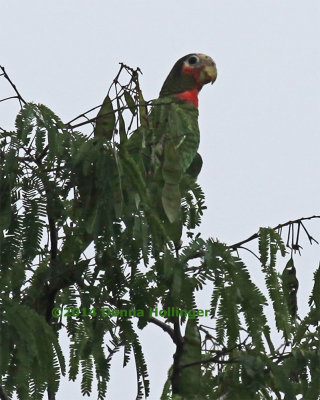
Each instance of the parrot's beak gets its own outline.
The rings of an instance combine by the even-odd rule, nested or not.
[[[217,70],[216,65],[212,58],[206,55],[200,54],[197,55],[201,58],[203,67],[200,73],[199,80],[203,85],[204,85],[210,82],[213,84],[215,81],[217,77]]]
[[[212,85],[215,81],[217,77],[217,69],[215,63],[211,64],[213,65],[206,65],[202,71],[205,76],[205,80],[204,84],[211,82]],[[201,78],[201,73],[200,75],[200,80]]]

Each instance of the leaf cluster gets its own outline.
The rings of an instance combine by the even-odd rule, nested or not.
[[[138,71],[122,65],[97,116],[93,119],[85,113],[79,117],[88,119],[86,123],[64,124],[47,106],[30,103],[25,104],[17,116],[15,132],[1,132],[0,147],[0,354],[1,385],[9,396],[16,391],[20,400],[43,398],[45,390],[52,400],[59,387],[60,376],[66,373],[65,361],[59,343],[59,334],[64,329],[70,340],[68,374],[70,381],[81,375],[81,390],[83,395],[90,395],[95,380],[99,399],[106,398],[112,358],[118,351],[123,353],[123,367],[134,361],[137,375],[137,399],[148,396],[150,389],[147,367],[138,331],[153,323],[169,335],[177,349],[161,399],[293,399],[300,394],[305,399],[318,399],[320,391],[319,344],[320,271],[316,271],[309,301],[310,311],[305,317],[299,318],[297,304],[298,284],[293,256],[280,274],[277,258],[286,256],[286,248],[280,234],[272,228],[261,228],[258,234],[259,259],[267,290],[260,289],[253,280],[248,267],[232,248],[216,240],[202,238],[196,231],[205,209],[204,194],[187,166],[193,156],[201,170],[201,160],[191,152],[192,140],[182,149],[182,164],[176,169],[177,151],[170,144],[162,146],[161,156],[153,142],[161,132],[153,124],[148,104],[144,100],[139,86]],[[201,316],[196,315],[197,295],[206,285],[211,294],[208,304],[210,326],[202,324]],[[94,122],[94,135],[86,135],[75,128]],[[170,205],[170,195],[166,191],[171,184],[179,191]],[[189,123],[179,114],[171,121],[174,126]],[[176,213],[177,198],[179,202],[179,217],[171,221],[167,216]],[[129,73],[129,83],[121,83],[121,72]],[[160,318],[154,311],[158,310],[173,310]],[[183,243],[179,242],[182,228],[187,235]],[[65,310],[58,317],[52,313],[56,308]],[[273,339],[272,324],[279,337]],[[108,309],[112,316],[103,314],[103,309]]]

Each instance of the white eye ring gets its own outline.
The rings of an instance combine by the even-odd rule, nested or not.
[[[196,55],[191,55],[188,59],[188,64],[192,66],[198,64],[199,62],[199,57]]]

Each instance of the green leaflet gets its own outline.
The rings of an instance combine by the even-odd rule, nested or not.
[[[97,115],[96,124],[94,132],[95,137],[106,138],[104,139],[111,140],[112,138],[115,126],[115,116],[111,100],[108,94],[103,102],[101,107]]]
[[[124,92],[124,96],[129,109],[134,116],[136,113],[136,106],[135,102],[132,97],[130,93],[129,92],[125,90]]]
[[[170,266],[172,269],[172,281],[170,293],[170,299],[173,306],[177,306],[181,304],[182,290],[183,282],[185,278],[184,275],[183,266],[179,264],[178,264],[176,259],[174,259]]]
[[[282,286],[284,295],[289,311],[290,315],[294,318],[296,316],[298,308],[297,303],[297,293],[299,284],[296,275],[296,270],[294,266],[293,258],[290,258],[285,267],[282,274]]]
[[[8,180],[2,174],[0,177],[0,190],[1,194],[0,199],[0,227],[1,231],[7,229],[9,227],[11,219],[11,195],[10,188],[11,190]],[[1,173],[2,171],[2,167],[0,171]]]
[[[223,317],[224,330],[226,331],[228,339],[228,343],[227,344],[229,348],[234,347],[236,343],[239,336],[240,327],[239,312],[240,308],[237,303],[238,303],[237,294],[237,288],[235,285],[222,288],[221,293],[221,307],[220,312]],[[225,339],[221,337],[221,343]]]
[[[117,171],[117,179],[115,179],[116,184],[113,193],[113,199],[115,214],[116,218],[120,218],[122,213],[123,204],[123,200],[122,179],[122,174],[123,176],[121,165],[119,161],[118,153],[114,151],[114,157],[116,165]]]
[[[181,196],[179,188],[179,185],[175,184],[173,184],[165,183],[162,192],[162,202],[166,215],[171,223],[172,223],[180,218],[181,212]]]
[[[148,112],[145,100],[141,91],[139,87],[138,89],[139,103],[139,109],[140,125],[145,128],[148,127]]]
[[[281,366],[279,366],[271,361],[271,360],[266,359],[267,363],[267,367],[270,368],[272,378],[277,389],[283,391],[286,397],[284,398],[289,400],[291,399],[295,399],[294,391],[292,382],[288,378],[288,371],[284,370]]]
[[[262,334],[267,324],[267,321],[263,311],[263,306],[267,304],[266,300],[255,284],[251,280],[248,270],[242,261],[232,255],[227,247],[221,243],[208,240],[206,244],[204,255],[204,265],[208,271],[203,271],[207,280],[211,277],[208,273],[212,271],[214,279],[214,287],[211,304],[211,316],[216,319],[216,337],[220,344],[225,345],[226,338],[228,341],[228,345],[232,347],[236,340],[243,323],[239,317],[240,313],[244,315],[245,328],[249,333],[256,348],[264,349]]]
[[[318,267],[314,274],[314,283],[308,304],[309,304],[310,310],[307,315],[300,323],[296,332],[294,340],[295,343],[300,343],[300,342],[306,333],[310,326],[318,326],[320,319],[320,267]]]
[[[60,377],[64,370],[63,359],[51,336],[56,338],[61,326],[65,326],[70,340],[70,379],[80,377],[82,394],[89,395],[95,378],[99,399],[105,398],[112,356],[120,350],[123,354],[123,363],[135,362],[137,375],[137,399],[149,394],[149,385],[146,364],[135,326],[142,330],[149,322],[148,307],[195,309],[196,292],[208,285],[212,290],[210,313],[213,321],[204,321],[202,345],[196,320],[188,320],[178,365],[180,394],[172,394],[170,375],[162,397],[168,399],[217,399],[227,394],[226,400],[260,400],[304,398],[318,400],[320,384],[319,328],[320,312],[320,271],[316,270],[313,289],[309,301],[310,310],[302,321],[295,319],[297,283],[292,259],[280,276],[276,256],[286,252],[279,234],[269,228],[262,228],[259,245],[263,272],[274,312],[273,318],[281,331],[275,347],[269,324],[264,314],[268,302],[254,283],[246,266],[226,245],[211,239],[204,242],[193,229],[200,224],[204,205],[204,194],[195,181],[201,167],[201,158],[198,154],[197,110],[167,98],[156,101],[151,114],[140,110],[141,127],[126,140],[127,130],[122,112],[118,112],[116,126],[120,136],[120,143],[106,142],[105,134],[93,140],[71,129],[67,131],[56,116],[44,106],[31,104],[25,106],[17,118],[17,133],[3,136],[8,142],[1,146],[0,180],[1,202],[0,263],[0,291],[4,300],[0,308],[0,365],[3,372],[2,383],[10,398],[14,389],[22,399],[41,400],[47,386],[53,394],[57,391]],[[98,308],[103,304],[112,309],[143,309],[147,313],[138,319],[125,317],[106,318],[96,313],[89,317],[59,318],[50,321],[52,329],[42,316],[48,309],[48,289],[57,291],[54,306]],[[165,318],[169,333],[186,320],[185,316]],[[48,233],[54,238],[54,227],[57,232],[56,258],[51,250],[52,242],[44,240]],[[121,89],[123,97],[116,106],[122,109],[134,101]],[[177,246],[183,226],[189,235],[181,247]],[[138,93],[140,102],[144,102],[142,95],[128,87],[128,94]],[[171,223],[168,214],[175,219]],[[174,365],[171,372],[177,373]]]
[[[314,285],[312,291],[312,293],[309,299],[309,306],[311,307],[312,303],[315,307],[315,308],[319,310],[320,308],[320,264],[319,266],[315,272],[314,275]]]
[[[42,135],[39,131],[47,131],[48,145],[48,155],[47,160],[53,161],[57,158],[61,157],[65,151],[65,147],[61,138],[66,131],[64,130],[64,126],[60,119],[48,108],[45,105],[39,104],[35,113],[37,124],[37,134],[36,136],[40,135],[40,140],[43,140]],[[41,156],[41,153],[38,155]]]
[[[127,139],[125,124],[122,113],[118,113],[119,130],[120,142],[120,143],[124,143]],[[120,103],[121,102],[117,101],[117,106],[119,110],[120,108]]]
[[[167,378],[165,383],[163,389],[160,400],[171,400],[170,392],[171,386],[171,380],[172,370],[172,366],[171,366],[168,371]]]
[[[243,366],[242,371],[242,379],[243,383],[252,394],[255,394],[257,390],[259,390],[260,385],[262,385],[265,378],[265,362],[258,356],[254,355],[249,352],[245,352],[240,355],[241,362]]]
[[[11,341],[14,341],[16,348],[16,355],[20,362],[15,379],[20,382],[22,387],[26,384],[24,377],[28,377],[30,373],[37,378],[36,386],[41,387],[46,380],[53,376],[58,380],[60,373],[65,373],[65,362],[55,334],[52,328],[46,322],[44,318],[40,316],[32,309],[24,305],[11,301],[3,301],[3,306],[6,311],[6,316],[11,332]],[[54,372],[55,368],[52,362],[52,356],[56,361],[59,371],[58,378]],[[42,332],[42,335],[39,336],[38,332]],[[5,366],[4,372],[8,366]]]
[[[201,361],[201,338],[197,323],[195,319],[190,319],[189,317],[187,324],[185,334],[183,341],[182,355],[180,359],[180,363],[181,369],[179,383],[180,394],[186,399],[194,399],[199,392],[201,373],[201,363],[190,366],[186,365]]]
[[[92,370],[93,366],[92,357],[89,356],[89,357],[83,360],[81,360],[81,370],[82,374],[81,387],[81,392],[83,396],[85,395],[90,396],[92,387],[93,376],[93,372]]]
[[[36,105],[32,103],[27,103],[21,110],[17,116],[15,123],[17,131],[16,139],[21,140],[24,145],[28,144],[30,139],[29,137],[34,127],[34,116],[36,108]]]
[[[120,343],[123,345],[130,346],[133,352],[134,357],[136,366],[137,376],[137,398],[143,398],[143,388],[147,397],[150,391],[149,384],[147,367],[141,345],[138,336],[134,330],[132,324],[130,320],[126,318],[121,320],[119,324],[120,326]]]
[[[285,247],[279,234],[274,230],[270,228],[260,228],[259,235],[259,245],[260,259],[262,266],[262,270],[265,275],[265,280],[269,295],[271,299],[275,314],[276,327],[283,332],[284,337],[288,338],[290,334],[290,326],[289,321],[290,317],[283,290],[282,283],[276,269],[276,260],[277,254],[280,250],[281,255],[285,256]]]

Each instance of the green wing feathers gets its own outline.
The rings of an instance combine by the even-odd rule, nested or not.
[[[198,110],[194,105],[180,101],[172,96],[156,100],[148,119],[149,123],[149,127],[141,127],[136,130],[125,144],[124,147],[130,154],[145,170],[148,176],[160,186],[159,191],[164,212],[170,223],[181,220],[181,201],[180,184],[183,174],[187,173],[196,178],[197,172],[200,172],[202,161],[199,165],[199,156],[197,152],[199,146],[200,138],[198,123]],[[195,168],[192,167],[194,163]]]

